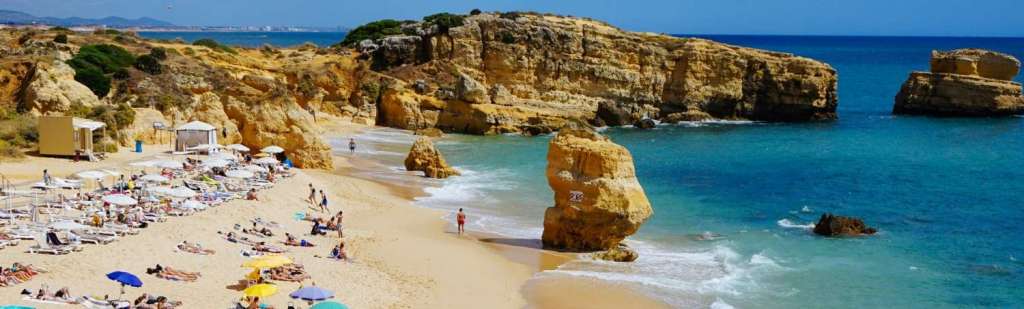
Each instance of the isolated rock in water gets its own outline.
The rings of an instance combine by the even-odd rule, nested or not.
[[[655,128],[657,124],[653,119],[645,118],[634,123],[634,127],[638,128],[639,129],[651,129]]]
[[[893,113],[898,114],[949,116],[975,116],[979,117],[1024,114],[1024,101],[1021,84],[1011,81],[1019,70],[1020,62],[1012,56],[983,50],[967,49],[947,52],[933,52],[931,63],[932,72],[912,72],[895,99]]]
[[[812,231],[816,234],[826,236],[851,236],[868,235],[876,233],[876,230],[867,226],[861,219],[849,217],[835,216],[830,213],[824,213]]]
[[[610,261],[617,262],[632,262],[636,260],[640,255],[634,250],[625,245],[621,244],[606,251],[593,254],[593,258],[597,259]]]
[[[616,247],[624,238],[635,233],[652,214],[653,210],[636,176],[632,157],[628,150],[589,128],[576,126],[562,128],[549,145],[547,175],[548,182],[555,194],[555,206],[546,209],[542,241],[545,248],[579,251],[605,250]]]
[[[688,112],[672,113],[663,117],[663,121],[668,123],[691,122],[712,120],[713,118],[708,114],[704,112],[698,111],[689,111]]]
[[[1000,80],[1011,81],[1018,73],[1021,64],[1019,60],[1010,55],[1000,53],[981,49],[960,49],[946,52],[938,51],[933,51],[930,64],[932,73],[945,73],[961,75],[969,75]]]
[[[423,171],[426,177],[442,179],[452,176],[459,175],[458,171],[448,166],[442,155],[436,148],[429,137],[424,136],[419,138],[413,145],[404,163],[407,171]]]

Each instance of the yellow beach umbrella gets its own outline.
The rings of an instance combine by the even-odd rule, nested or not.
[[[273,268],[294,263],[291,259],[287,257],[283,256],[265,256],[263,257],[255,258],[248,261],[242,264],[243,267],[263,269]]]
[[[252,297],[265,297],[270,296],[276,293],[278,288],[274,285],[268,284],[258,284],[246,288],[243,292],[245,296]]]

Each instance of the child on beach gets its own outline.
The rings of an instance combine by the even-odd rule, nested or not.
[[[350,138],[349,147],[351,153],[354,154],[356,149],[356,143],[354,139],[355,138]]]
[[[320,190],[321,200],[319,207],[320,205],[320,210],[323,212],[328,212],[328,202],[326,194],[324,193],[322,189]]]
[[[466,216],[462,208],[460,208],[457,214],[457,218],[458,232],[460,235],[464,233],[464,226],[466,218]]]

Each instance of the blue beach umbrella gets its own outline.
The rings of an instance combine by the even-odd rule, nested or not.
[[[139,287],[143,286],[141,280],[136,276],[132,274],[126,272],[120,271],[116,271],[107,274],[107,278],[114,281],[121,283],[121,288],[120,293],[122,297],[125,293],[124,288],[126,286]]]
[[[15,305],[0,305],[0,309],[34,309],[34,307],[23,306]]]
[[[293,298],[305,300],[310,301],[318,301],[333,298],[335,294],[331,291],[317,287],[313,286],[302,288],[288,295]]]
[[[324,302],[318,303],[311,307],[311,309],[349,309],[346,305],[339,303],[331,301],[327,301],[329,302]]]

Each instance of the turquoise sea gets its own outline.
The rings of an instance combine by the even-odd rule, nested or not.
[[[965,119],[891,116],[892,99],[911,70],[927,70],[930,50],[975,47],[996,50],[1024,59],[1024,38],[979,38],[712,36],[716,41],[789,52],[825,61],[839,70],[840,120],[832,122],[789,124],[738,122],[708,122],[661,126],[651,132],[617,127],[604,132],[633,153],[639,178],[655,208],[655,216],[628,242],[642,254],[634,264],[577,261],[538,275],[539,280],[551,276],[574,276],[598,279],[633,288],[680,307],[747,308],[1024,308],[1024,118]],[[539,239],[544,209],[554,203],[544,175],[548,137],[450,135],[438,143],[450,163],[463,170],[465,175],[434,183],[419,205],[446,209],[467,208],[472,229],[499,233],[511,238]],[[414,137],[395,129],[358,135],[362,155],[371,155],[391,168],[374,176],[392,179],[407,177],[398,166]],[[809,229],[823,211],[860,217],[881,231],[876,237],[828,239],[812,235]]]

